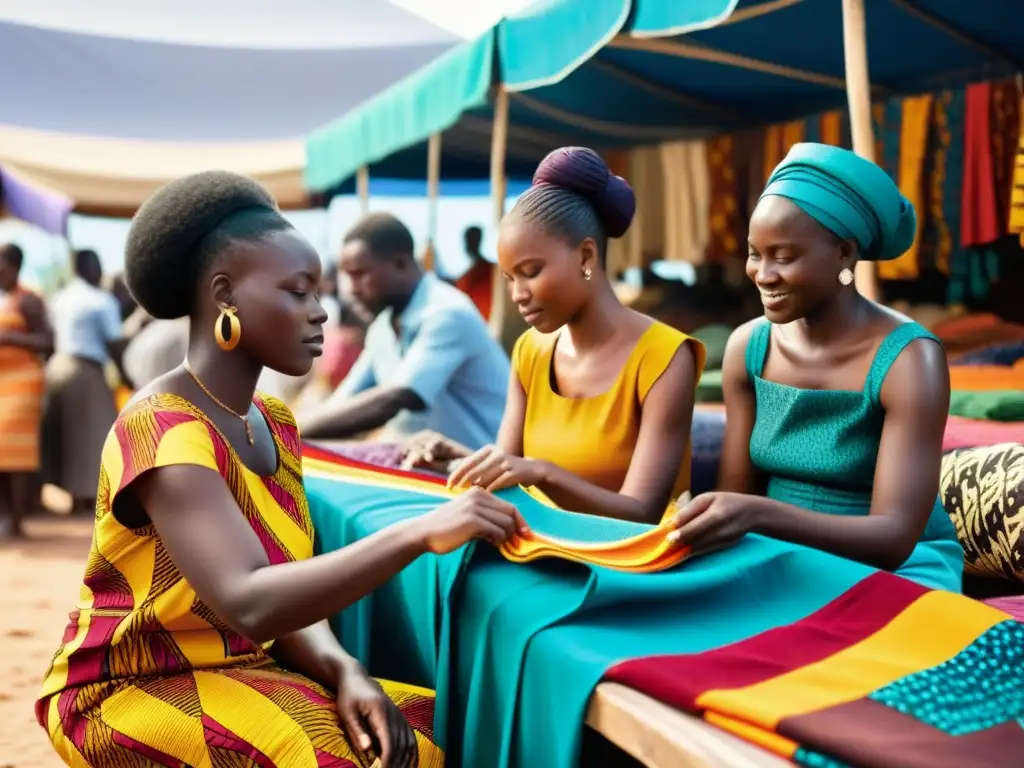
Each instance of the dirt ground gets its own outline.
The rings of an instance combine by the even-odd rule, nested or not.
[[[0,544],[0,768],[57,768],[64,764],[55,755],[44,732],[36,722],[33,709],[41,677],[58,645],[70,612],[76,601],[91,537],[91,520],[48,515],[27,523],[29,538],[26,542]]]

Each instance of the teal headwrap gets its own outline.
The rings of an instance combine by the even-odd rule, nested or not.
[[[866,260],[889,260],[897,258],[909,249],[916,235],[916,215],[912,203],[903,196],[890,176],[878,166],[848,150],[828,145],[813,143],[800,143],[793,146],[786,157],[773,171],[761,196],[776,195],[789,199],[818,222],[842,239],[856,241],[860,249],[860,258]]]

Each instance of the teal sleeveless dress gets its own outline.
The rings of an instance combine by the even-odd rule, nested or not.
[[[753,465],[768,480],[766,497],[821,513],[848,515],[869,514],[877,457],[885,414],[880,399],[883,382],[893,362],[912,340],[923,338],[939,341],[921,325],[909,321],[893,330],[882,342],[868,372],[863,391],[809,390],[768,381],[760,377],[769,351],[771,324],[765,319],[754,326],[746,351],[746,369],[756,397],[756,417],[750,440],[750,454]],[[958,592],[962,591],[963,553],[953,526],[938,497],[920,541],[897,574],[932,588]]]

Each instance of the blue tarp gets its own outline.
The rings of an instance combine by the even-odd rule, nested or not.
[[[513,166],[527,166],[560,144],[579,143],[605,150],[703,136],[798,118],[846,105],[841,2],[832,0],[544,0],[492,29],[491,78],[510,90],[509,160]],[[985,0],[983,8],[966,0],[865,0],[869,69],[876,98],[920,92],[1011,74],[1024,68],[1024,32],[1022,0]],[[360,144],[350,119],[342,119],[308,138],[306,182],[313,190],[325,189],[350,177],[360,165],[378,163],[400,151],[426,158],[420,146],[444,121],[420,115],[414,104],[430,104],[431,116],[442,112],[451,119],[445,132],[445,155],[462,144],[462,170],[487,175],[489,141],[462,141],[471,134],[481,137],[492,116],[489,99],[477,89],[472,100],[451,99],[443,68],[435,62],[358,109],[361,129],[388,140]],[[390,175],[423,174],[427,166],[395,166]],[[336,142],[346,142],[345,163],[337,162],[329,149]],[[470,43],[448,54],[453,57],[466,56]]]

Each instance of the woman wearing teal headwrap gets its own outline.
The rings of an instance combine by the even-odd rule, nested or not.
[[[915,322],[861,296],[852,281],[857,259],[886,260],[898,257],[911,246],[916,230],[915,209],[881,168],[843,148],[807,143],[796,145],[771,176],[749,222],[747,274],[760,291],[766,315],[735,330],[727,346],[723,368],[727,423],[718,491],[695,498],[677,515],[675,537],[700,549],[719,546],[753,531],[828,551],[911,578],[930,587],[960,591],[964,553],[937,496],[942,442],[949,401],[949,378],[945,353],[935,337]]]

